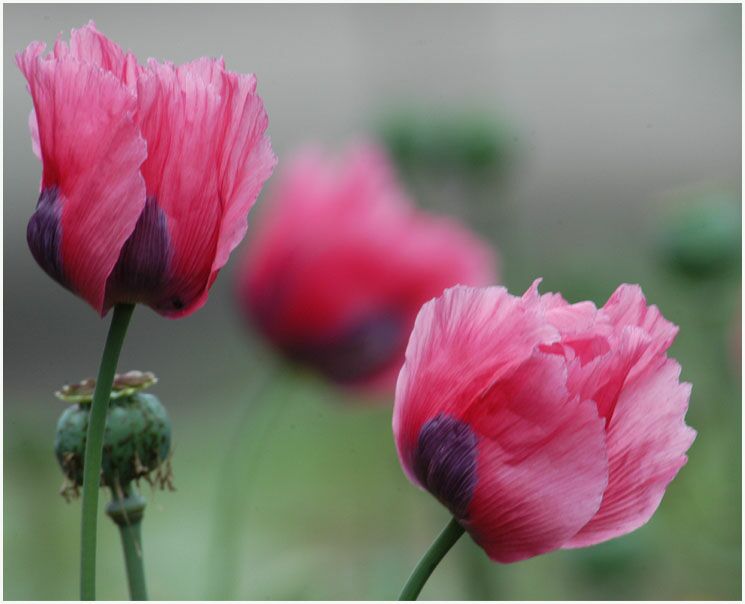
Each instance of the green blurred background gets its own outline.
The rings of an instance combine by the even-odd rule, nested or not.
[[[682,329],[670,353],[682,363],[682,378],[694,384],[688,421],[699,433],[685,465],[652,520],[634,534],[585,550],[561,551],[509,566],[493,565],[469,539],[462,540],[433,576],[421,597],[437,599],[739,599],[741,595],[741,400],[740,233],[741,123],[740,7],[735,5],[314,6],[4,5],[4,35],[4,598],[9,599],[76,599],[80,502],[67,503],[56,493],[63,479],[51,452],[55,423],[64,406],[51,395],[60,385],[94,374],[108,324],[43,274],[25,245],[25,225],[34,207],[40,168],[32,154],[25,123],[31,104],[11,56],[34,38],[52,42],[56,34],[94,18],[102,31],[139,55],[183,61],[202,55],[224,55],[230,68],[257,73],[280,163],[300,143],[317,139],[338,150],[357,138],[376,135],[391,148],[405,184],[420,205],[459,215],[501,251],[504,284],[520,294],[536,276],[544,276],[542,291],[561,291],[567,299],[603,302],[620,282],[640,282],[649,300]],[[144,491],[149,501],[144,524],[144,548],[151,597],[161,599],[394,599],[415,562],[447,520],[445,509],[406,481],[398,465],[390,429],[391,397],[371,401],[332,388],[313,376],[284,366],[246,330],[232,298],[236,255],[216,283],[207,306],[186,320],[168,321],[143,308],[136,311],[120,367],[155,371],[162,380],[153,390],[168,408],[174,424],[176,492]],[[117,529],[101,514],[98,596],[109,599],[127,598]]]

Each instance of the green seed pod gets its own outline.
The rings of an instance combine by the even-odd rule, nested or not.
[[[438,110],[428,111],[423,108],[410,109],[402,108],[383,116],[377,127],[379,135],[395,162],[404,173],[420,168],[436,174],[460,172],[472,178],[500,176],[514,157],[516,136],[511,125],[488,112],[476,110]]]
[[[666,213],[664,225],[660,230],[659,246],[663,259],[675,270],[692,278],[699,279],[717,276],[731,272],[738,274],[741,248],[741,228],[740,204],[734,195],[728,196],[715,192],[708,192],[686,199],[682,199]]]
[[[144,477],[150,481],[150,474],[157,470],[161,486],[170,486],[169,474],[160,471],[161,465],[168,459],[171,442],[171,424],[165,409],[156,397],[141,391],[158,381],[152,373],[129,372],[116,376],[106,420],[103,449],[101,485],[114,488],[124,487],[132,481]],[[57,459],[65,475],[70,482],[66,489],[66,494],[73,493],[82,485],[84,453],[90,406],[95,386],[95,380],[87,380],[76,385],[66,386],[56,394],[60,399],[76,402],[65,410],[58,421],[54,448]]]

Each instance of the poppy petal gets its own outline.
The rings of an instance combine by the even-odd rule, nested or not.
[[[645,524],[657,509],[668,485],[688,459],[685,454],[696,436],[696,431],[685,425],[684,418],[688,405],[691,388],[690,384],[679,382],[680,366],[676,361],[668,358],[660,368],[650,371],[625,386],[620,395],[607,432],[607,443],[609,460],[609,483],[599,510],[590,521],[565,547],[584,547],[626,534]]]
[[[103,314],[106,282],[125,242],[132,232],[145,204],[145,185],[139,169],[147,154],[146,145],[131,117],[136,105],[136,99],[118,80],[95,66],[81,62],[72,57],[42,56],[43,44],[33,43],[15,59],[26,79],[33,99],[43,171],[39,213],[29,224],[29,242],[37,259],[57,254],[63,275],[54,276]]]
[[[150,61],[147,73],[138,81],[140,102],[138,117],[144,137],[153,143],[142,169],[147,185],[149,198],[153,198],[164,215],[169,235],[170,257],[167,279],[149,303],[165,316],[178,317],[191,313],[206,301],[208,290],[231,251],[245,234],[247,213],[274,165],[275,159],[265,133],[267,119],[261,101],[255,93],[255,81],[252,76],[239,76],[223,71],[222,62],[202,60],[176,68],[172,65]]]
[[[613,293],[601,310],[603,314],[618,331],[626,326],[634,326],[642,329],[651,337],[651,343],[642,358],[631,371],[631,378],[644,371],[650,363],[659,363],[662,358],[661,353],[665,352],[671,345],[679,330],[677,326],[664,318],[656,305],[648,305],[640,286],[636,285],[623,284]]]
[[[562,357],[537,352],[510,375],[496,383],[470,410],[464,419],[479,434],[479,450],[477,466],[477,485],[463,525],[493,560],[505,563],[518,561],[559,548],[588,522],[599,508],[608,479],[608,465],[605,441],[604,423],[592,401],[572,397],[566,389],[566,370]]]
[[[558,332],[544,320],[538,309],[521,299],[509,295],[504,287],[476,288],[457,286],[445,291],[442,296],[425,304],[419,312],[406,352],[406,360],[397,382],[393,421],[393,428],[400,459],[406,473],[413,482],[420,483],[411,467],[421,427],[440,413],[460,419],[479,396],[503,376],[528,359],[540,344],[549,344],[559,338]]]

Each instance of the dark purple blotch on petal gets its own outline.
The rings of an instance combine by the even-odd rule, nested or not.
[[[396,313],[383,312],[371,316],[326,338],[284,347],[289,357],[294,360],[310,366],[332,380],[341,383],[352,383],[372,377],[378,372],[383,370],[396,358],[404,344],[405,333],[404,322]]]
[[[422,426],[413,458],[413,466],[414,472],[421,484],[450,510],[457,519],[464,520],[472,497],[476,482],[476,472],[477,438],[469,425],[450,416],[439,414]]]
[[[169,262],[170,250],[166,217],[154,198],[149,196],[132,234],[123,246],[117,263],[109,278],[107,286],[107,296],[112,303],[123,302],[148,302],[156,296],[164,285]]]
[[[59,191],[57,187],[50,187],[41,191],[34,214],[30,218],[27,228],[27,242],[34,258],[47,274],[60,283],[66,285],[62,264],[61,251],[62,234],[61,219],[61,205],[59,199]]]

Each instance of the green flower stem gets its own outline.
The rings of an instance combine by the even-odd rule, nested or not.
[[[283,400],[277,400],[278,396],[271,396],[273,390],[277,394],[276,386],[289,378],[281,372],[288,367],[282,361],[269,355],[265,360],[265,367],[241,402],[242,412],[233,429],[216,481],[216,513],[210,549],[211,568],[208,574],[207,599],[233,600],[240,571],[239,563],[241,527],[245,526],[252,490],[252,479],[258,469],[263,449],[285,405]],[[281,388],[279,392],[279,399],[286,390]]]
[[[96,547],[98,499],[105,423],[115,371],[125,335],[134,307],[130,304],[117,304],[114,309],[113,316],[102,357],[92,402],[87,431],[83,473],[81,538],[81,559],[80,582],[81,600],[94,600],[96,585]]]
[[[148,599],[144,571],[142,542],[141,537],[141,525],[146,503],[145,499],[128,486],[119,495],[114,491],[113,498],[107,507],[107,513],[119,527],[124,555],[128,583],[131,600],[143,601]]]
[[[130,596],[130,600],[143,601],[148,599],[147,594],[144,571],[143,559],[141,547],[141,521],[130,525],[119,525],[122,544],[124,552]]]
[[[418,563],[405,585],[398,599],[400,601],[412,601],[417,599],[426,582],[439,563],[461,536],[464,532],[464,528],[453,517]]]

